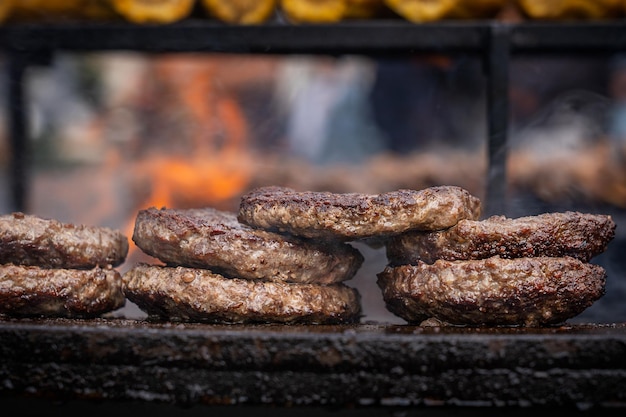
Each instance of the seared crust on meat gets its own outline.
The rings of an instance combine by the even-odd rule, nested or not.
[[[118,231],[103,227],[70,224],[21,213],[15,213],[7,215],[0,216],[0,265],[9,263],[49,268],[84,269],[90,269],[99,266],[117,266],[123,263],[128,253],[129,246],[127,237]]]
[[[239,221],[252,227],[311,238],[334,239],[348,241],[393,235],[412,230],[441,230],[452,226],[462,219],[477,219],[481,214],[481,201],[462,188],[451,186],[429,187],[421,191],[409,190],[401,190],[375,195],[351,193],[343,194],[324,192],[297,192],[289,188],[275,187],[264,187],[253,190],[242,197],[238,217]]]
[[[48,269],[31,266],[21,266],[10,264],[0,265],[0,314],[15,316],[36,316],[78,318],[92,318],[123,307],[125,303],[121,275],[114,269],[97,267],[88,270],[68,269]]]
[[[166,267],[140,264],[125,273],[123,277],[126,296],[148,314],[169,320],[206,322],[247,323],[263,322],[324,324],[356,322],[359,318],[361,310],[359,293],[354,289],[341,284],[327,285],[283,283],[226,278],[207,270],[181,267]]]
[[[282,282],[329,284],[351,279],[363,263],[364,258],[358,250],[345,243],[317,242],[251,228],[238,222],[235,214],[216,210],[211,208],[179,210],[151,208],[139,211],[136,219],[133,240],[143,251],[170,265],[210,269],[226,276],[257,280],[261,279]]]
[[[610,216],[605,215],[585,214],[577,212],[565,212],[563,213],[550,213],[513,219],[502,216],[494,216],[482,221],[462,220],[456,225],[446,230],[434,232],[410,232],[390,238],[387,243],[387,256],[391,265],[415,264],[419,261],[434,263],[437,259],[454,260],[483,259],[498,255],[503,258],[537,257],[541,256],[558,257],[569,256],[586,261],[603,252],[615,235],[616,225]]]
[[[579,314],[604,295],[606,274],[602,267],[585,263],[570,257],[555,258],[547,257],[508,259],[494,257],[484,260],[462,261],[451,261],[439,260],[431,265],[421,262],[416,265],[406,265],[395,267],[388,267],[378,275],[378,282],[388,309],[395,314],[411,323],[418,323],[431,317],[453,324],[462,325],[517,325],[534,326],[558,324]]]

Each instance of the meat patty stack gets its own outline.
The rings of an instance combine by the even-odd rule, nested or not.
[[[252,228],[240,223],[235,213],[220,211],[212,208],[194,209],[164,209],[149,208],[138,213],[132,238],[139,248],[148,254],[162,261],[165,265],[138,264],[123,275],[127,298],[153,317],[178,321],[241,323],[314,323],[318,324],[347,323],[358,321],[361,312],[360,295],[356,290],[342,283],[353,277],[363,262],[362,254],[350,245],[335,241],[317,241]]]
[[[388,310],[411,323],[418,323],[430,318],[457,325],[492,325],[535,326],[559,324],[581,313],[604,294],[606,274],[602,267],[589,263],[592,258],[604,251],[615,235],[616,226],[610,216],[567,212],[545,214],[512,219],[496,216],[483,220],[462,220],[448,229],[432,232],[409,232],[390,238],[387,243],[388,267],[377,276]]]
[[[12,316],[34,316],[80,318],[92,318],[123,307],[125,303],[121,275],[113,268],[124,262],[128,252],[128,239],[119,232],[108,228],[69,224],[19,213],[0,216],[0,314]]]
[[[228,213],[209,208],[188,210],[150,209],[139,211],[132,240],[145,252],[161,260],[165,265],[139,264],[124,275],[126,296],[150,315],[173,320],[240,323],[267,322],[290,323],[347,323],[359,320],[361,310],[359,293],[343,283],[355,275],[365,259],[348,241],[361,241],[386,245],[389,264],[377,277],[388,310],[411,323],[418,323],[431,318],[456,325],[494,325],[525,326],[557,324],[579,314],[604,294],[606,274],[602,267],[589,263],[592,258],[603,251],[615,235],[615,224],[609,216],[565,212],[510,219],[498,215],[481,221],[481,201],[461,187],[444,186],[415,190],[401,190],[374,195],[351,193],[301,192],[281,187],[261,187],[242,196],[238,213]]]
[[[375,241],[410,230],[437,230],[451,226],[464,218],[477,218],[480,213],[480,201],[465,190],[458,187],[434,187],[418,191],[412,190],[401,190],[375,195],[358,194],[354,193],[342,194],[326,192],[297,192],[291,189],[278,187],[264,187],[251,191],[242,197],[238,216],[238,220],[252,228],[323,242]]]

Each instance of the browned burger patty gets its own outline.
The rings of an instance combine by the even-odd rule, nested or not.
[[[263,322],[325,324],[356,322],[359,318],[361,309],[359,292],[342,284],[326,285],[283,283],[227,278],[207,270],[181,267],[167,267],[139,264],[123,275],[126,296],[148,314],[168,320],[208,322],[245,323]]]
[[[390,238],[387,244],[387,257],[392,265],[415,264],[419,261],[433,263],[438,259],[459,260],[483,259],[498,255],[503,258],[537,257],[541,256],[558,257],[569,256],[586,261],[603,252],[615,235],[616,225],[610,216],[604,215],[585,214],[577,212],[566,212],[562,213],[550,213],[513,219],[509,219],[503,216],[494,216],[482,221],[462,220],[456,225],[446,230],[434,232],[410,232]]]
[[[251,191],[242,197],[238,216],[239,221],[252,227],[311,238],[336,239],[347,241],[398,234],[410,230],[439,230],[453,226],[462,218],[476,219],[480,216],[481,206],[480,200],[462,188],[450,186],[428,188],[420,191],[410,190],[401,190],[375,195],[369,195],[353,193],[343,194],[324,192],[297,192],[291,189],[278,187],[264,187]]]
[[[125,303],[121,275],[114,269],[97,267],[88,270],[68,269],[54,269],[7,264],[0,266],[0,314],[15,316],[36,316],[78,318],[92,318],[123,307]]]
[[[210,269],[223,275],[248,279],[263,279],[272,281],[329,284],[351,279],[365,260],[359,251],[348,244],[312,241],[251,228],[238,222],[235,214],[216,210],[211,208],[179,210],[151,208],[139,211],[136,219],[133,240],[143,251],[170,265]]]
[[[585,263],[570,257],[555,258],[547,257],[508,259],[495,257],[483,260],[463,261],[438,260],[432,266],[421,262],[416,265],[406,265],[395,267],[388,267],[377,276],[388,310],[411,323],[418,323],[428,318],[434,318],[456,325],[517,325],[534,326],[558,324],[577,315],[590,306],[604,294],[606,275],[603,267]]]
[[[103,227],[67,224],[54,220],[41,218],[21,213],[15,213],[7,215],[0,216],[0,264],[12,263],[22,265],[38,266],[47,268],[88,269],[98,266],[104,267],[108,265],[117,266],[124,262],[128,252],[129,246],[127,237],[118,231]]]

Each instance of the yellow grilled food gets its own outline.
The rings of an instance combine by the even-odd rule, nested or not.
[[[202,4],[209,15],[227,23],[246,24],[253,24],[262,23],[266,21],[271,17],[277,6],[277,0],[201,0]]]
[[[385,0],[388,7],[402,17],[410,21],[418,23],[436,21],[449,16],[458,2],[458,0]]]
[[[195,4],[195,0],[110,0],[114,10],[127,20],[134,23],[172,23],[183,19],[189,16]]]
[[[493,17],[507,5],[508,0],[384,0],[388,7],[404,18],[410,21],[419,23],[424,22],[436,21],[444,19],[464,19],[487,18]]]
[[[567,0],[563,9],[564,18],[569,19],[601,19],[620,16],[622,13],[622,0]]]
[[[529,17],[533,19],[557,19],[561,16],[565,0],[517,0],[520,9]]]
[[[11,11],[13,4],[14,0],[0,0],[0,23],[4,23],[7,19]]]
[[[346,10],[346,0],[281,0],[280,5],[283,12],[290,21],[297,23],[332,23],[340,21],[344,18]]]
[[[556,20],[561,19],[565,20],[582,19],[599,19],[618,16],[622,13],[621,8],[622,0],[517,0],[520,9],[528,16],[533,19],[552,20]]]

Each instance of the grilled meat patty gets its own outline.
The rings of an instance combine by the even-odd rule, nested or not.
[[[421,262],[416,265],[389,266],[377,276],[388,310],[411,323],[418,323],[429,318],[435,318],[456,325],[517,325],[534,326],[558,324],[579,314],[604,295],[606,275],[602,267],[582,262],[570,257],[553,258],[549,257],[506,259],[494,257],[484,260],[458,261],[439,260],[431,265]]]
[[[103,227],[70,224],[21,213],[15,213],[7,215],[0,216],[0,265],[9,263],[49,268],[80,269],[89,269],[99,266],[104,267],[108,265],[117,266],[123,263],[128,253],[129,245],[127,237],[118,231]]]
[[[387,242],[387,256],[391,265],[415,264],[419,261],[434,263],[437,259],[454,260],[483,259],[498,255],[503,258],[537,257],[541,256],[558,257],[569,256],[586,261],[603,252],[615,235],[616,225],[610,216],[604,215],[585,214],[577,212],[565,212],[563,213],[550,213],[513,219],[502,216],[494,216],[482,221],[462,220],[449,229],[433,232],[409,232],[390,238]]]
[[[111,267],[104,268],[98,267],[86,270],[70,269],[54,269],[8,264],[0,265],[0,314],[15,316],[36,316],[78,318],[92,318],[123,307],[125,303],[121,275]]]
[[[462,188],[450,186],[428,188],[420,191],[410,190],[401,190],[375,195],[351,193],[344,194],[325,192],[297,192],[289,188],[275,187],[264,187],[256,189],[242,196],[238,217],[239,221],[252,227],[311,238],[332,239],[347,241],[366,239],[397,234],[411,230],[439,230],[454,226],[461,218],[477,219],[481,214],[481,201]]]
[[[323,324],[356,322],[359,318],[361,310],[359,293],[354,289],[342,284],[325,285],[284,283],[228,278],[204,269],[138,264],[123,275],[125,293],[128,299],[133,302],[150,315],[169,320],[206,322],[249,323],[262,322]]]
[[[317,242],[251,228],[238,222],[235,214],[216,210],[211,208],[179,210],[150,208],[139,212],[136,219],[133,240],[144,252],[159,259],[169,265],[210,269],[226,276],[257,280],[262,279],[271,281],[328,284],[351,279],[365,260],[359,251],[348,244],[331,242]]]

